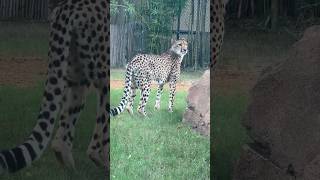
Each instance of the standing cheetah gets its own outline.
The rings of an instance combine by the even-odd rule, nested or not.
[[[43,97],[37,122],[31,134],[23,143],[9,150],[2,150],[0,153],[0,174],[7,172],[14,172],[31,165],[33,161],[39,159],[48,145],[53,133],[55,120],[59,113],[59,127],[52,143],[52,147],[56,155],[57,159],[65,165],[74,168],[74,160],[71,151],[75,125],[80,112],[84,105],[84,99],[89,86],[93,84],[98,93],[99,100],[98,105],[96,124],[90,145],[87,152],[89,156],[96,164],[105,166],[107,172],[109,169],[109,116],[108,114],[109,106],[108,102],[109,98],[109,67],[110,63],[108,55],[110,50],[109,47],[109,16],[108,12],[109,8],[108,2],[104,0],[68,0],[54,9],[51,16],[49,50],[49,62]]]
[[[118,107],[112,109],[110,114],[114,116],[122,112],[126,106],[128,111],[132,114],[132,107],[134,98],[136,94],[135,92],[138,87],[141,91],[141,96],[139,105],[138,112],[144,116],[146,116],[145,108],[151,89],[151,82],[155,80],[158,84],[158,89],[157,93],[155,109],[160,109],[160,98],[162,93],[163,87],[165,83],[169,82],[170,93],[169,98],[169,106],[168,108],[169,112],[172,112],[175,93],[176,88],[176,84],[180,76],[180,68],[183,57],[187,54],[188,50],[188,42],[184,39],[180,39],[172,42],[171,48],[166,52],[160,55],[146,54],[140,54],[136,55],[126,67],[125,86],[122,99]]]

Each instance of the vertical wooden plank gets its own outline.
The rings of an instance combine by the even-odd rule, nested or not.
[[[6,5],[6,0],[3,0],[3,18],[5,18],[6,14],[6,8],[4,8]]]
[[[9,13],[10,11],[9,17],[12,17],[13,13],[12,14],[13,10],[13,1],[10,1],[10,8]]]
[[[3,17],[3,0],[0,0],[0,19],[4,18]]]
[[[10,14],[10,0],[7,0],[7,8],[6,6],[7,11],[6,18],[9,18]]]
[[[16,0],[13,0],[12,3],[13,7],[12,5],[12,16],[15,20],[17,18],[16,9],[16,3],[17,5]]]
[[[34,11],[35,15],[35,19],[33,20],[38,20],[39,18],[39,13],[38,9],[39,11],[38,7],[39,1],[37,0],[35,0],[35,7]]]
[[[28,10],[29,14],[28,18],[32,19],[32,8],[33,0],[29,0],[29,5]]]
[[[31,5],[32,1],[31,3],[32,0],[28,0],[28,18],[31,18],[31,11],[32,13],[31,9]]]
[[[31,17],[29,18],[33,20],[34,18],[34,1],[36,0],[31,0],[30,9]]]
[[[6,10],[6,18],[8,18],[10,13],[10,1],[8,0],[6,0],[6,5],[7,3]]]
[[[40,20],[41,14],[40,4],[41,5],[40,3],[42,3],[38,0],[36,2],[36,8],[37,6],[36,10],[37,16],[37,20]],[[43,0],[41,0],[41,1],[42,1]]]
[[[0,18],[1,20],[3,16],[2,12],[3,14],[3,0],[0,0]]]
[[[48,0],[45,0],[44,7],[44,15],[46,22],[48,19]]]
[[[43,20],[43,13],[44,9],[43,8],[44,0],[41,0],[40,3],[40,13],[41,11],[40,16],[40,20]]]
[[[7,0],[7,8],[6,6],[7,11],[6,18],[9,18],[10,14],[10,0]]]
[[[18,18],[22,18],[20,17],[19,6],[19,1],[21,0],[15,0],[15,10],[16,12],[15,13]]]

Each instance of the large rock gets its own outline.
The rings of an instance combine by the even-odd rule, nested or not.
[[[247,146],[244,146],[242,154],[241,153],[239,164],[238,162],[237,167],[235,170],[235,175],[234,179],[241,180],[290,180],[293,178],[285,172],[275,164],[267,159],[266,159],[254,150]]]
[[[311,179],[319,179],[320,175],[320,92],[320,26],[315,26],[305,31],[303,38],[294,45],[287,60],[268,69],[260,78],[252,91],[252,101],[248,108],[243,124],[247,128],[249,136],[253,139],[254,143],[250,145],[251,149],[262,157],[274,166],[264,166],[263,169],[269,173],[255,177],[257,180],[269,177],[274,177],[277,172],[281,171],[279,178],[274,179],[285,179],[288,175],[293,178],[310,180]],[[240,159],[235,171],[234,179],[244,179],[248,173],[254,174],[258,173],[261,161],[257,159],[250,161],[253,168],[246,171],[239,171],[242,164],[248,160],[249,152],[244,150],[244,155]],[[277,167],[278,171],[272,171],[273,167]]]
[[[183,117],[183,121],[191,124],[194,129],[198,131],[202,134],[205,135],[209,135],[210,133],[210,71],[206,70],[202,76],[199,81],[195,82],[189,90],[187,98],[187,108],[185,112]]]

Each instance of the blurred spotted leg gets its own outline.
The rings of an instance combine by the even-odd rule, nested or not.
[[[140,101],[138,109],[138,112],[144,116],[146,116],[147,115],[145,109],[146,103],[147,103],[151,88],[151,82],[148,78],[142,85],[141,88],[142,86]]]
[[[169,105],[168,110],[169,112],[173,112],[173,104],[175,96],[176,86],[176,80],[171,80],[169,83],[170,94],[169,95]]]
[[[134,84],[133,82],[131,86],[131,91],[130,93],[131,95],[128,101],[128,103],[126,107],[127,111],[131,114],[133,114],[133,102],[136,95],[136,90],[137,88]]]
[[[88,88],[84,85],[80,86],[68,87],[65,92],[63,99],[63,104],[60,116],[59,126],[54,139],[52,143],[52,148],[55,153],[57,160],[64,165],[68,167],[75,168],[74,160],[72,154],[72,149],[73,145],[72,143],[74,138],[75,128],[76,123],[79,117],[80,113],[84,106],[85,95]]]
[[[156,100],[155,107],[153,107],[157,110],[161,109],[160,108],[160,105],[161,97],[163,89],[164,84],[162,83],[158,85],[157,95],[156,96]]]
[[[90,159],[98,166],[104,166],[109,172],[109,142],[110,144],[109,135],[109,126],[110,118],[108,113],[106,112],[109,110],[110,106],[108,103],[109,91],[108,87],[104,86],[101,91],[99,88],[98,91],[99,97],[97,115],[95,129],[94,129],[92,138],[88,148],[87,153]]]

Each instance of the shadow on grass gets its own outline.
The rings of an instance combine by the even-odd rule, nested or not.
[[[241,121],[246,110],[248,102],[248,96],[240,93],[238,94],[233,94],[226,96],[222,96],[218,95],[214,97],[214,100],[212,114],[212,129],[213,133],[212,138],[213,138],[211,146],[213,154],[211,154],[213,157],[213,171],[211,171],[212,175],[218,180],[227,180],[232,179],[233,168],[240,155],[240,152],[243,144],[249,142],[249,138],[246,134],[244,127],[241,125]]]
[[[44,180],[42,179],[51,180],[99,180],[104,179],[105,174],[103,168],[96,167],[86,155],[87,146],[88,147],[95,123],[96,105],[96,97],[92,95],[89,95],[85,109],[82,113],[76,128],[75,140],[74,142],[73,153],[76,163],[76,171],[67,170],[57,162],[51,149],[49,147],[40,159],[33,163],[31,167],[22,170],[17,173],[3,176],[0,179],[13,180]],[[42,84],[32,88],[0,87],[0,148],[3,149],[11,148],[20,143],[29,135],[36,122],[40,105],[40,101],[43,93],[43,83],[39,83]]]

